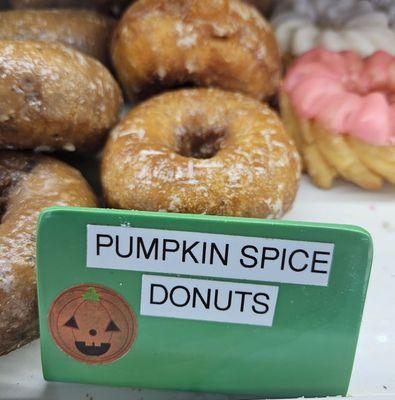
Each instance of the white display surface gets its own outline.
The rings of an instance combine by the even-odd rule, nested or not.
[[[378,398],[395,399],[395,188],[388,188],[378,193],[366,192],[346,183],[339,183],[336,188],[326,191],[317,189],[305,178],[302,183],[297,199],[292,210],[284,219],[318,222],[326,222],[358,225],[368,230],[373,237],[375,254],[368,293],[353,372],[349,389],[349,396],[357,396],[358,400],[372,400]],[[42,379],[39,351],[39,342],[35,342],[0,358],[0,399],[14,399],[109,400],[152,400],[227,399],[231,396],[205,394],[103,387],[77,384],[47,383]]]

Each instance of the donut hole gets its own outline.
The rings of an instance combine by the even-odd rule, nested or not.
[[[226,129],[215,127],[195,127],[191,128],[181,128],[176,133],[176,142],[177,148],[176,152],[180,155],[186,157],[200,159],[208,159],[214,157],[221,148],[222,148],[224,140],[226,136]]]

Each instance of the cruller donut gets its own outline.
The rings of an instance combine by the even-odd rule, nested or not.
[[[35,238],[36,220],[41,209],[51,206],[81,206],[92,207],[96,205],[95,197],[85,181],[77,170],[57,160],[44,156],[34,155],[5,151],[0,151],[0,286],[0,356],[38,337],[36,289],[35,264]]]
[[[299,156],[276,114],[265,105],[256,100],[240,94],[216,89],[185,89],[178,91],[165,93],[149,100],[132,109],[112,132],[105,147],[102,164],[102,183],[107,204],[115,208],[253,217],[280,217],[291,206],[297,190],[300,171]]]
[[[107,69],[99,62],[75,50],[57,43],[25,41],[0,40],[0,148],[79,151],[89,151],[95,149],[100,145],[109,129],[117,122],[122,102],[120,90],[116,82]]]
[[[352,50],[362,55],[367,56],[379,50],[383,50],[395,55],[395,2],[390,0],[279,0],[275,4],[271,21],[283,56],[288,63],[294,58],[308,51],[318,47],[322,47],[332,51]]]
[[[338,176],[366,189],[380,189],[385,180],[395,185],[395,57],[385,52],[377,52],[365,58],[352,51],[334,52],[323,49],[315,49],[299,57],[290,67],[285,77],[281,98],[281,109],[285,126],[297,143],[304,160],[307,171],[317,186],[324,188],[332,187],[334,179]]]
[[[277,45],[270,26],[254,7],[247,3],[237,0],[214,1],[210,0],[146,0],[135,2],[124,14],[114,33],[112,45],[112,60],[121,82],[129,97],[139,97],[168,88],[184,86],[214,86],[229,90],[240,91],[259,99],[265,99],[276,93],[280,77],[280,63]]]

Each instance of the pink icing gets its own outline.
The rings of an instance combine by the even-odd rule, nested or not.
[[[366,142],[377,146],[395,145],[395,57],[383,51],[379,51],[370,56],[365,58],[352,51],[336,52],[323,49],[315,49],[300,56],[293,64],[285,77],[284,88],[295,110],[302,118],[315,120],[323,125],[335,134],[349,134]]]

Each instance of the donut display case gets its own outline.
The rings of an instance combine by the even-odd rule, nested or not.
[[[184,399],[356,397],[365,400],[395,397],[395,0],[11,0],[0,3],[0,399]]]

